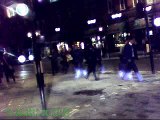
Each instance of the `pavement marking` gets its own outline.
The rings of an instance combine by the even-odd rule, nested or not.
[[[73,116],[73,115],[79,111],[79,109],[74,109],[68,114],[70,114],[69,117]]]

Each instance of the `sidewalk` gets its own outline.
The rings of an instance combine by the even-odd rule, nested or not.
[[[70,109],[65,118],[78,119],[86,119],[115,118],[113,119],[120,118],[125,119],[130,118],[143,119],[147,118],[148,119],[159,119],[160,115],[160,109],[159,111],[160,103],[159,101],[160,97],[159,87],[160,85],[160,75],[158,74],[153,75],[143,72],[144,82],[137,82],[136,78],[132,81],[124,81],[119,79],[118,75],[112,72],[108,72],[100,75],[100,81],[94,81],[92,75],[89,80],[82,78],[78,79],[74,79],[74,74],[63,75],[59,75],[54,77],[48,74],[45,75],[45,80],[46,86],[45,90],[46,96],[46,100],[49,111],[54,108],[66,108]],[[16,84],[11,84],[7,86],[0,86],[1,91],[0,92],[0,118],[9,118],[4,116],[9,116],[5,111],[9,109],[15,112],[18,109],[29,109],[33,108],[39,110],[41,109],[41,105],[38,88],[36,86],[36,79],[33,77],[32,79],[22,80],[18,80]],[[47,118],[62,118],[65,116],[48,116]],[[24,118],[37,118],[37,117],[16,117],[16,116],[11,119]],[[45,117],[38,117],[41,118]]]

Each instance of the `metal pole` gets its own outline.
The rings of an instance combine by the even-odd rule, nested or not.
[[[47,109],[46,104],[45,96],[44,89],[44,78],[42,65],[41,58],[41,50],[39,45],[36,41],[36,38],[34,34],[33,37],[33,48],[35,59],[35,64],[36,72],[37,84],[39,88],[40,95],[41,101],[42,109],[45,110]]]
[[[36,15],[37,11],[36,12],[35,5],[35,1],[31,1],[33,6],[32,6],[35,13],[35,17],[34,17],[32,22],[33,22],[32,31],[32,35],[33,39],[32,37],[33,42],[32,40],[33,45],[33,49],[35,64],[36,74],[37,84],[39,88],[40,96],[41,101],[42,109],[45,110],[47,109],[45,97],[44,88],[44,78],[42,65],[41,58],[41,50],[40,43],[37,42],[37,38],[35,34],[36,26],[36,17],[35,19]]]
[[[152,48],[151,41],[149,33],[149,24],[147,11],[145,9],[145,14],[146,28],[146,34],[149,44],[149,48],[150,62],[152,74],[155,74],[155,69],[154,64],[153,53]]]

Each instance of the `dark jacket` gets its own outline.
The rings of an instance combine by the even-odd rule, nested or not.
[[[90,66],[96,66],[97,61],[97,57],[95,48],[91,47],[89,47],[86,52],[86,56],[87,64]]]
[[[137,50],[135,45],[126,44],[124,47],[122,54],[123,59],[122,57],[122,59],[125,61],[128,61],[131,60],[129,61],[134,60],[138,58],[137,54]],[[134,55],[134,56],[133,57],[133,55]]]

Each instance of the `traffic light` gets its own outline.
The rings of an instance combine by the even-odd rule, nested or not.
[[[141,2],[138,2],[136,6],[136,14],[137,18],[143,18],[145,16],[145,12],[144,7],[145,9],[145,4]]]

